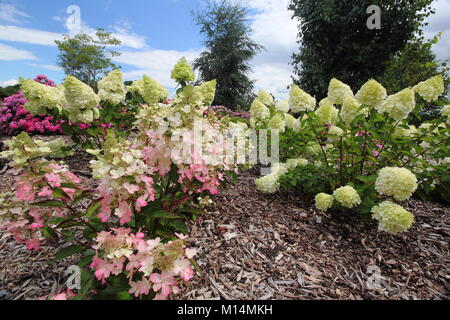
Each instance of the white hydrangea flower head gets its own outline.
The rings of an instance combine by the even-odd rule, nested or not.
[[[391,196],[395,199],[399,201],[403,201],[411,197],[417,188],[417,179],[415,175],[409,170],[405,168],[389,167],[385,167],[379,171],[377,179],[375,183],[375,188],[378,193],[382,195]]]
[[[305,92],[296,85],[292,85],[290,92],[289,100],[290,110],[294,113],[296,113],[304,111],[313,111],[315,107],[316,103],[316,99]]]
[[[308,160],[303,158],[296,158],[294,159],[288,159],[286,162],[287,166],[288,164],[289,169],[293,169],[297,167],[308,165]]]
[[[131,86],[128,86],[127,89],[130,92],[136,92],[140,94],[146,103],[152,104],[155,103],[164,102],[167,98],[169,93],[167,89],[159,83],[150,77],[145,74],[142,79],[134,81]]]
[[[398,233],[407,231],[411,227],[414,222],[414,218],[413,214],[406,210],[401,206],[390,201],[385,201],[372,208],[372,218],[378,221],[378,230],[390,233]]]
[[[267,194],[272,194],[278,191],[280,187],[280,185],[278,182],[278,176],[271,174],[270,174],[263,177],[256,179],[255,178],[255,183],[257,190]]]
[[[286,164],[280,163],[275,163],[271,169],[271,173],[263,177],[256,179],[255,182],[256,188],[260,191],[264,193],[270,194],[274,193],[278,191],[280,187],[278,180],[282,175],[286,174],[290,167]]]
[[[250,109],[251,117],[256,120],[263,120],[267,119],[270,115],[270,111],[267,107],[267,106],[262,103],[259,99],[255,99],[252,104]]]
[[[450,105],[448,105],[444,106],[441,110],[441,115],[445,117],[450,117]]]
[[[330,82],[329,84],[328,93],[328,98],[335,104],[342,105],[345,98],[348,97],[353,97],[353,92],[349,86],[333,77]]]
[[[268,124],[268,128],[271,129],[277,129],[281,131],[279,132],[284,132],[285,130],[285,123],[281,115],[279,114],[275,114],[271,119]]]
[[[441,114],[443,117],[447,117],[447,121],[446,121],[449,125],[450,123],[450,105],[448,105],[444,106],[441,110]]]
[[[420,83],[413,87],[414,92],[420,95],[425,101],[430,102],[437,100],[444,92],[444,83],[442,75],[437,75],[425,81],[420,82]]]
[[[413,111],[416,105],[415,100],[414,92],[412,89],[408,88],[390,96],[377,108],[378,112],[383,113],[388,113],[390,117],[398,121],[402,120],[408,117],[411,111]]]
[[[360,109],[361,105],[354,97],[348,96],[344,98],[342,107],[340,113],[340,115],[343,121],[348,125],[352,122],[354,118],[360,114],[359,107]]]
[[[387,92],[385,88],[379,83],[375,79],[371,79],[364,84],[356,94],[355,97],[358,101],[358,102],[362,104],[370,107],[375,108],[385,100],[387,96]]]
[[[408,129],[401,127],[397,127],[394,131],[392,135],[393,137],[397,137],[397,138],[401,137],[406,138],[411,138],[415,136],[417,134],[418,130],[414,125],[409,125],[409,127]]]
[[[261,102],[267,106],[273,105],[274,104],[274,100],[271,94],[270,94],[263,90],[260,90],[258,93],[257,99]]]
[[[328,139],[330,142],[334,142],[339,141],[340,137],[342,137],[344,134],[344,129],[343,131],[340,127],[333,125],[329,128],[328,133],[329,136]]]
[[[126,95],[126,91],[125,86],[123,82],[122,72],[118,69],[111,72],[105,77],[98,82],[98,88],[99,90],[98,95],[102,101],[105,101],[115,105],[125,101]]]
[[[324,212],[328,211],[332,206],[333,205],[334,197],[331,195],[324,193],[320,193],[315,196],[315,206],[320,210]]]
[[[215,97],[217,81],[216,80],[213,80],[202,83],[200,86],[195,87],[195,89],[200,91],[202,98],[202,103],[200,103],[204,106],[210,106],[213,102]]]
[[[361,204],[361,199],[359,195],[355,189],[353,187],[349,186],[345,186],[337,189],[333,192],[333,195],[336,200],[337,201],[343,206],[348,208],[352,208]]]
[[[331,100],[327,98],[325,98],[319,103],[319,107],[315,112],[319,120],[322,124],[333,124],[337,123],[339,110],[335,107]]]
[[[29,79],[19,80],[20,88],[24,96],[28,101],[24,106],[25,110],[26,110],[33,114],[39,115],[47,113],[47,109],[56,108],[60,109],[65,102],[63,89],[61,86],[55,87],[48,86],[33,80]]]
[[[343,136],[344,132],[342,129],[337,126],[331,126],[328,132],[331,136],[332,135],[340,137]]]
[[[290,114],[286,113],[284,118],[286,127],[291,129],[295,132],[299,132],[301,128],[301,126],[300,119],[296,118]]]
[[[284,99],[276,102],[275,107],[276,110],[286,113],[289,112],[290,108],[288,100]]]
[[[189,63],[187,61],[185,57],[182,57],[177,63],[174,67],[171,73],[171,78],[175,80],[178,83],[182,83],[191,82],[195,80],[195,75],[193,70]]]
[[[69,120],[73,122],[81,122],[88,123],[98,118],[98,112],[94,111],[100,103],[100,97],[94,92],[92,88],[82,82],[74,77],[69,75],[64,82],[64,92],[66,103],[64,108],[69,114]]]

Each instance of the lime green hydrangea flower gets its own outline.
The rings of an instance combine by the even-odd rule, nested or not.
[[[330,124],[334,124],[337,122],[338,116],[339,111],[328,98],[324,98],[319,104],[319,107],[315,112],[320,122],[324,124],[326,123]]]
[[[374,108],[381,104],[385,100],[387,96],[387,92],[385,88],[379,83],[375,80],[371,79],[364,84],[360,89],[355,96],[359,103]]]
[[[193,85],[186,85],[178,95],[176,99],[176,102],[183,105],[197,106],[201,106],[203,103],[203,96],[201,91],[199,87],[198,86],[194,87]]]
[[[276,110],[281,111],[285,113],[289,112],[290,108],[288,100],[284,99],[285,100],[280,100],[276,102],[275,107]]]
[[[263,90],[260,90],[258,93],[257,99],[267,106],[269,106],[274,104],[274,100],[271,94],[270,94]]]
[[[281,115],[279,114],[275,114],[271,119],[268,124],[269,129],[277,129],[284,133],[285,130],[285,123]]]
[[[291,129],[295,132],[299,132],[301,128],[301,126],[300,119],[298,119],[291,115],[292,114],[285,113],[285,125],[286,127]]]
[[[352,208],[359,205],[361,203],[361,199],[359,195],[355,189],[353,187],[349,186],[345,186],[337,189],[333,192],[333,195],[336,200],[337,201],[343,206],[348,208]]]
[[[348,97],[353,97],[353,93],[350,87],[344,83],[340,81],[335,78],[331,79],[331,80],[329,84],[328,93],[328,98],[335,104],[337,104],[342,105],[345,98]]]
[[[395,129],[392,135],[393,137],[398,138],[402,137],[405,138],[410,138],[414,136],[418,131],[418,129],[413,125],[409,125],[409,128],[398,127],[396,128]]]
[[[141,80],[134,81],[132,85],[127,87],[128,92],[136,92],[141,95],[145,102],[150,104],[164,102],[167,98],[169,93],[167,89],[159,83],[150,77],[145,74]]]
[[[331,142],[335,142],[339,140],[339,138],[343,136],[344,135],[344,131],[339,127],[334,125],[330,127],[328,131],[329,138],[327,139]]]
[[[290,108],[293,113],[297,113],[303,111],[313,111],[315,107],[316,103],[316,99],[305,92],[296,85],[292,85],[291,89],[290,90],[289,102]]]
[[[389,201],[385,201],[372,208],[372,212],[373,214],[372,218],[378,221],[378,229],[385,232],[394,233],[404,232],[408,230],[414,222],[414,218],[413,214],[406,210],[401,206]]]
[[[405,168],[389,167],[385,167],[379,171],[377,179],[375,183],[375,188],[378,193],[382,195],[392,196],[395,199],[399,201],[403,201],[411,197],[414,192],[417,188],[417,179],[415,175],[409,170]]]
[[[102,101],[105,101],[115,105],[125,101],[126,95],[126,90],[123,81],[122,73],[119,69],[111,71],[108,75],[98,82],[98,88],[99,90],[98,95]]]
[[[99,114],[97,106],[100,104],[100,98],[95,93],[92,88],[82,82],[74,77],[69,75],[64,82],[64,91],[66,103],[64,108],[69,114],[69,121],[88,123],[98,118]]]
[[[286,162],[287,166],[288,164],[289,169],[293,169],[297,167],[308,165],[308,160],[303,158],[296,158],[294,159],[288,159]]]
[[[202,96],[202,105],[205,106],[210,106],[214,100],[216,91],[217,80],[211,80],[213,81],[208,81],[197,87],[200,92]]]
[[[398,121],[405,119],[416,106],[414,92],[412,89],[408,88],[388,97],[378,108],[378,112],[383,113],[388,113],[390,117]]]
[[[360,113],[359,109],[361,105],[355,98],[350,96],[346,96],[343,100],[342,109],[341,107],[340,115],[343,121],[348,125],[352,122],[354,118],[358,116]]]
[[[315,206],[320,210],[324,212],[328,211],[332,206],[333,205],[334,197],[331,195],[324,193],[320,193],[315,196]]]
[[[444,90],[444,83],[442,75],[438,75],[427,80],[420,83],[413,87],[414,92],[418,93],[422,98],[428,102],[431,102],[436,100],[443,94]]]
[[[444,106],[441,110],[441,115],[445,117],[447,117],[447,123],[450,124],[450,105],[448,105]]]
[[[8,150],[0,153],[0,158],[10,158],[13,162],[9,165],[16,166],[21,166],[26,163],[30,160],[40,157],[47,156],[57,151],[62,147],[66,145],[64,139],[60,138],[47,142],[41,140],[35,139],[31,139],[29,135],[25,132],[21,132],[21,133],[9,140],[3,141],[8,148]]]
[[[255,99],[252,104],[250,109],[251,117],[256,120],[262,120],[267,119],[270,115],[270,111],[259,99]]]
[[[183,83],[192,82],[195,80],[195,76],[194,72],[189,64],[185,58],[186,57],[182,57],[174,67],[174,68],[171,73],[171,78],[175,80],[178,83]]]
[[[31,113],[38,115],[47,113],[47,109],[57,108],[60,109],[65,102],[64,99],[64,93],[61,86],[57,87],[53,87],[45,85],[30,79],[20,79],[19,84],[24,96],[28,101],[24,106],[25,109]]]
[[[255,182],[256,188],[261,192],[269,194],[274,193],[278,191],[280,187],[280,185],[278,181],[280,177],[288,172],[289,168],[290,167],[286,164],[281,163],[277,163],[272,166],[271,173],[263,177],[256,179]]]

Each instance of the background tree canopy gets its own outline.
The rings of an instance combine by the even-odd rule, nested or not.
[[[119,46],[121,41],[113,37],[112,33],[103,31],[105,29],[98,28],[96,34],[96,38],[92,37],[86,34],[78,34],[73,37],[64,34],[64,39],[55,41],[60,52],[57,61],[58,65],[63,68],[64,72],[77,78],[95,89],[97,81],[113,69],[121,67],[111,62],[112,58],[121,54],[107,48],[111,46]]]
[[[19,90],[19,86],[18,84],[16,85],[4,87],[0,87],[0,105],[2,100],[7,97],[17,93]]]
[[[353,88],[358,88],[366,81],[371,78],[378,78],[383,75],[387,67],[387,62],[398,52],[416,35],[422,35],[421,27],[425,25],[424,19],[435,11],[430,7],[432,0],[324,0],[320,1],[310,0],[291,0],[288,9],[292,10],[293,18],[300,20],[299,35],[300,52],[293,54],[294,81],[306,91],[320,99],[326,96],[329,80],[334,77],[348,84]],[[370,5],[378,5],[381,9],[381,29],[370,30],[367,26],[367,19],[371,16],[365,12]]]
[[[200,74],[201,81],[217,80],[217,86],[216,97],[213,104],[226,106],[233,109],[238,105],[242,107],[247,105],[251,99],[254,82],[249,79],[248,75],[251,70],[250,62],[253,58],[263,47],[251,40],[250,35],[252,31],[249,24],[248,15],[248,9],[240,4],[227,0],[209,1],[206,7],[203,11],[199,11],[194,14],[197,24],[201,26],[201,33],[205,38],[203,44],[207,49],[201,53],[199,58],[194,61],[194,68],[198,70]]]
[[[433,44],[436,44],[439,40],[440,34],[429,40],[424,40],[423,37],[417,37],[407,43],[404,48],[396,54],[388,61],[385,72],[379,79],[386,88],[389,94],[395,93],[407,87],[411,87],[420,82],[428,79],[438,74],[443,74],[446,89],[443,95],[436,101],[432,103],[428,103],[422,99],[417,102],[422,104],[420,115],[420,120],[416,115],[411,115],[411,123],[416,124],[424,120],[429,120],[439,116],[440,108],[447,103],[448,87],[449,85],[447,61],[441,61],[437,58],[432,49]]]

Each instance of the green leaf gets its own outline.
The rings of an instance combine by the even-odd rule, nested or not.
[[[97,210],[100,206],[100,202],[98,201],[91,203],[91,205],[87,208],[86,212],[86,216],[89,217],[93,216],[97,211]]]
[[[144,210],[141,212],[147,216],[147,217],[163,219],[183,219],[187,218],[181,215],[177,215],[169,213],[163,210],[154,210],[145,212],[145,210]]]
[[[57,207],[61,208],[65,207],[65,204],[63,202],[56,200],[49,200],[41,202],[32,204],[33,206],[44,207]]]
[[[72,245],[62,249],[55,254],[51,260],[53,262],[57,261],[62,259],[73,255],[84,251],[86,250],[86,248],[82,246],[78,245]]]
[[[52,189],[53,193],[53,197],[58,198],[66,198],[67,195],[62,189],[58,188],[54,188]]]
[[[185,234],[189,233],[188,232],[188,229],[184,221],[178,220],[172,220],[169,222],[169,226],[175,229],[175,231],[181,232]]]

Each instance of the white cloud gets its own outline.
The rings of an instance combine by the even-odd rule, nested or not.
[[[26,43],[42,45],[55,46],[54,40],[61,40],[63,37],[62,33],[49,32],[36,29],[7,25],[0,25],[0,40]],[[142,49],[147,47],[146,41],[146,37],[133,33],[131,30],[131,26],[121,23],[111,26],[114,31],[113,35],[123,42],[120,46],[136,49]],[[95,36],[96,30],[85,23],[82,23],[80,32]],[[65,27],[67,26],[66,19],[56,16],[51,19],[63,22]]]
[[[13,5],[5,3],[0,3],[0,21],[5,21],[11,23],[20,23],[22,22],[21,18],[30,18],[30,16],[26,13],[19,10],[14,7]]]
[[[436,9],[436,13],[428,18],[427,21],[429,24],[425,29],[425,38],[433,38],[437,33],[442,32],[442,36],[438,44],[433,45],[433,49],[437,56],[441,59],[449,59],[450,57],[450,0],[437,0],[433,2],[432,6]]]
[[[122,42],[122,46],[124,46],[136,49],[142,49],[147,47],[146,37],[137,34],[132,31],[132,24],[127,18],[122,18],[119,23],[111,27],[116,31],[112,34],[116,37]]]
[[[1,81],[0,82],[0,87],[4,87],[11,86],[18,84],[18,81],[14,79],[9,79],[11,80]]]
[[[20,50],[10,46],[6,45],[0,43],[0,60],[14,61],[15,60],[37,60],[37,59],[31,52],[23,50]]]
[[[297,37],[297,22],[291,19],[291,14],[287,9],[289,0],[249,0],[249,6],[257,12],[251,17],[252,21],[252,28],[254,32],[252,38],[258,43],[264,46],[265,50],[259,53],[255,58],[253,62],[254,66],[254,71],[250,78],[257,80],[255,85],[257,89],[263,89],[272,93],[277,97],[285,97],[287,94],[287,86],[291,84],[292,67],[290,64],[292,53],[298,50]]]
[[[253,72],[248,76],[255,81],[255,90],[263,89],[272,93],[278,97],[287,97],[287,86],[291,84],[292,68],[289,63],[292,52],[299,48],[296,42],[297,28],[296,23],[290,19],[290,14],[287,9],[288,0],[250,0],[249,4],[254,13],[251,17],[252,27],[254,31],[252,37],[256,42],[267,48],[258,54],[253,61]],[[121,56],[113,59],[117,62],[135,67],[137,70],[124,72],[125,79],[138,79],[143,73],[147,74],[164,85],[173,88],[176,84],[170,77],[170,72],[175,63],[184,55],[190,62],[198,57],[202,50],[198,49],[185,51],[148,49],[143,51],[129,52],[122,52]]]
[[[42,64],[26,63],[26,65],[36,68],[45,69],[53,71],[61,71],[64,70],[60,67],[53,65],[46,64]]]
[[[8,25],[0,25],[0,40],[26,43],[42,45],[55,45],[54,41],[62,38],[62,35],[57,33],[44,31],[30,28],[26,28]]]
[[[191,61],[198,57],[201,51],[197,50],[180,51],[172,50],[165,50],[149,49],[149,50],[134,52],[122,52],[121,56],[114,58],[114,61],[127,65],[130,65],[139,69],[126,72],[123,73],[126,80],[134,80],[140,78],[145,73],[165,86],[172,88],[177,84],[170,78],[170,74],[173,67],[183,55],[189,61]]]

